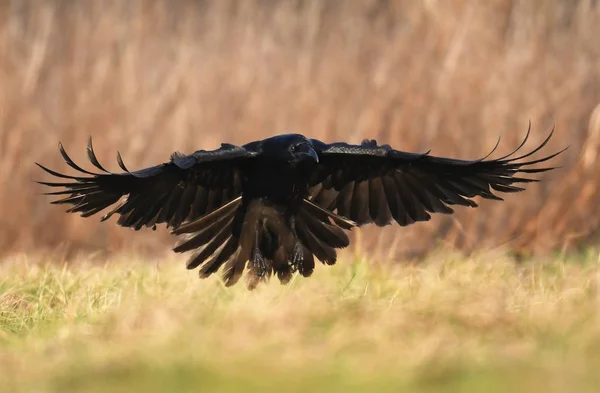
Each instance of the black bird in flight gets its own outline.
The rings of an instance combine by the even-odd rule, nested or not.
[[[500,200],[493,192],[510,193],[525,190],[519,185],[539,181],[523,176],[547,171],[554,168],[531,168],[534,164],[546,162],[563,151],[534,160],[529,157],[543,148],[551,138],[552,132],[534,151],[516,156],[529,137],[528,129],[525,139],[512,153],[497,159],[460,160],[394,150],[388,145],[378,145],[375,140],[365,140],[359,145],[340,143],[329,144],[297,134],[285,134],[239,146],[224,144],[217,150],[200,150],[188,155],[173,152],[169,162],[136,171],[129,171],[117,152],[117,161],[123,173],[110,173],[97,161],[90,139],[87,148],[89,160],[101,173],[90,172],[75,164],[59,143],[60,153],[67,164],[84,175],[64,175],[38,164],[42,169],[67,182],[38,182],[43,185],[62,189],[45,194],[63,197],[51,203],[72,205],[67,212],[90,216],[114,205],[102,218],[102,222],[117,213],[119,225],[139,229],[165,223],[175,235],[186,235],[176,246],[174,252],[193,252],[187,263],[187,269],[199,268],[200,277],[208,277],[224,266],[223,278],[228,286],[236,283],[248,265],[247,283],[249,288],[274,274],[285,284],[296,270],[305,277],[311,275],[315,266],[314,257],[329,266],[336,262],[336,249],[349,246],[349,239],[345,230],[371,223],[384,227],[394,221],[403,226],[430,219],[430,213],[452,214],[451,205],[477,207],[472,197]]]

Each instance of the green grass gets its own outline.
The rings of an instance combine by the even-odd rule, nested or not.
[[[0,264],[0,390],[12,392],[152,392],[241,391],[258,392],[357,391],[464,392],[473,391],[498,392],[595,392],[600,381],[600,258],[595,250],[578,256],[535,260],[518,263],[503,255],[487,253],[468,258],[436,252],[420,265],[367,263],[346,253],[335,267],[318,266],[310,280],[297,277],[286,287],[274,281],[250,293],[241,285],[226,290],[217,279],[199,280],[194,272],[185,271],[182,261],[171,258],[146,260],[125,254],[102,265],[82,260],[67,264],[34,262],[24,257],[15,257]]]

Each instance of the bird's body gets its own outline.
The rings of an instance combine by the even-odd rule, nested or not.
[[[316,164],[314,161],[306,161],[298,162],[293,165],[288,164],[289,157],[283,156],[273,145],[309,141],[299,135],[287,134],[271,138],[262,144],[262,153],[249,163],[247,167],[242,169],[245,175],[242,193],[245,199],[264,198],[272,203],[283,204],[291,203],[296,205],[300,202],[302,197],[306,197],[308,193],[308,184],[310,176]]]
[[[516,192],[524,189],[513,184],[538,181],[514,175],[521,173],[538,173],[552,168],[528,168],[533,164],[550,160],[555,154],[534,161],[521,161],[542,148],[549,141],[550,135],[534,152],[513,158],[514,152],[500,159],[465,161],[397,151],[386,145],[380,146],[374,141],[364,141],[360,146],[341,143],[328,144],[296,134],[285,134],[239,146],[224,144],[218,149],[210,151],[201,150],[189,155],[174,153],[169,162],[137,171],[128,171],[119,154],[117,160],[124,173],[109,173],[97,161],[90,142],[87,155],[101,173],[90,172],[77,166],[60,146],[61,155],[71,167],[87,175],[82,177],[64,175],[39,165],[50,174],[69,180],[61,183],[40,182],[46,186],[65,188],[48,194],[64,196],[57,203],[74,205],[68,211],[87,217],[115,205],[102,219],[106,220],[117,213],[120,225],[137,229],[166,223],[176,235],[186,235],[175,248],[176,252],[194,251],[186,266],[191,269],[200,267],[200,275],[205,278],[224,266],[224,277],[228,285],[235,284],[247,265],[249,287],[274,273],[283,282],[287,282],[295,270],[308,277],[314,269],[314,257],[327,264],[336,263],[336,250],[350,245],[345,230],[373,222],[379,226],[387,225],[394,221],[403,226],[430,219],[430,213],[452,214],[451,205],[477,206],[472,197],[499,199],[493,192]]]

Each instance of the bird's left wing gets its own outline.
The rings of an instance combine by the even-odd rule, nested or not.
[[[91,172],[80,167],[69,157],[60,143],[59,149],[63,159],[71,167],[83,175],[74,176],[59,173],[37,163],[43,170],[56,177],[67,180],[60,182],[37,182],[43,185],[60,190],[46,193],[48,195],[58,195],[62,198],[51,203],[72,205],[66,212],[79,213],[86,218],[114,205],[116,205],[101,218],[105,220],[116,214],[120,216],[117,224],[138,230],[145,226],[155,228],[156,224],[164,223],[173,228],[177,228],[184,222],[190,221],[205,215],[240,196],[243,171],[248,161],[260,153],[258,144],[249,144],[242,147],[224,144],[218,149],[209,151],[201,150],[188,155],[173,153],[169,162],[135,171],[129,171],[123,163],[120,154],[116,154],[118,163],[124,173],[114,173],[107,171],[97,160],[90,139],[87,150],[89,160],[100,172]]]
[[[529,130],[525,139],[515,151],[501,158],[488,160],[487,156],[481,159],[469,161],[431,156],[427,153],[417,154],[394,150],[388,145],[378,146],[375,141],[364,141],[360,146],[343,143],[326,144],[317,140],[311,140],[321,161],[310,182],[310,200],[319,206],[355,221],[359,226],[373,222],[380,226],[388,225],[393,219],[402,226],[430,219],[430,213],[453,213],[449,205],[478,206],[471,198],[478,196],[488,199],[502,200],[494,192],[509,193],[523,191],[519,184],[539,181],[525,176],[546,171],[554,168],[531,168],[532,165],[550,160],[561,152],[533,160],[528,158],[543,148],[551,138],[552,132],[539,146],[529,153],[518,156],[517,152],[522,148],[529,136]]]

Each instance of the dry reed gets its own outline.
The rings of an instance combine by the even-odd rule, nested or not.
[[[65,251],[122,249],[156,250],[172,243],[167,234],[134,234],[115,225],[64,214],[60,207],[50,206],[32,180],[44,177],[33,164],[35,160],[61,169],[56,145],[60,139],[75,159],[84,160],[86,138],[93,135],[101,162],[114,161],[114,153],[120,149],[128,166],[136,168],[166,160],[171,152],[217,147],[219,142],[241,143],[283,132],[298,132],[327,141],[344,140],[355,142],[368,137],[404,150],[433,150],[434,154],[470,158],[485,155],[502,134],[501,152],[513,148],[524,135],[529,118],[533,125],[532,145],[541,140],[555,123],[557,132],[549,150],[572,146],[557,164],[565,166],[544,183],[531,186],[526,193],[508,197],[504,203],[484,202],[478,210],[461,209],[454,217],[435,217],[432,222],[404,229],[362,230],[360,246],[379,249],[390,257],[419,254],[439,244],[466,250],[506,246],[523,252],[573,248],[595,239],[600,221],[600,192],[597,172],[600,135],[600,6],[594,1],[529,0],[457,1],[265,1],[117,0],[113,1],[7,0],[0,4],[0,193],[1,218],[0,247],[3,252],[61,247]]]

